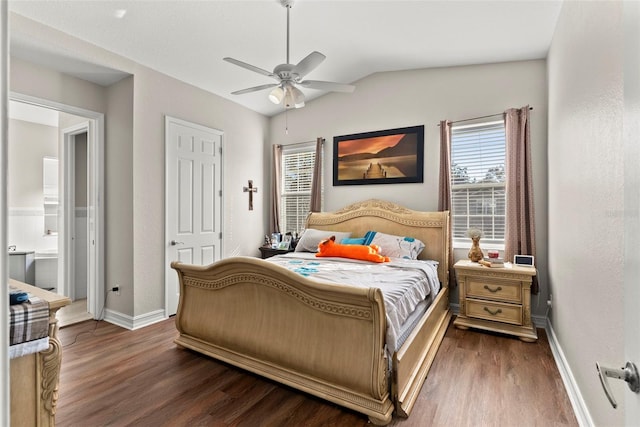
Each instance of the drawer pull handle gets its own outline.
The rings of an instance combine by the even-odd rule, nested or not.
[[[491,289],[488,285],[484,285],[484,289],[488,290],[490,292],[494,293],[498,292],[502,290],[502,289],[501,285],[494,289]]]
[[[494,316],[498,314],[502,313],[502,310],[500,309],[495,310],[497,311],[492,311],[487,307],[485,305],[484,309],[485,311]]]

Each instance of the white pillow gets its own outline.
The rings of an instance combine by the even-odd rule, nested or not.
[[[385,234],[378,232],[370,232],[366,234],[369,236],[369,240],[364,242],[367,244],[374,244],[379,246],[381,255],[393,258],[417,259],[419,255],[425,247],[424,243],[417,239],[410,237],[405,237]],[[371,238],[369,233],[375,234]]]
[[[336,236],[336,242],[342,241],[342,239],[349,238],[353,233],[349,232],[329,231],[313,229],[306,229],[297,244],[294,252],[318,252],[318,244],[322,241],[332,236]]]

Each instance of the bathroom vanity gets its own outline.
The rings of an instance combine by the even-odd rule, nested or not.
[[[9,277],[18,281],[32,285],[35,285],[36,276],[35,251],[21,251],[9,250]]]

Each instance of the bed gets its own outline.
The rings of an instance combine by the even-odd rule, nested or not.
[[[417,320],[400,349],[390,352],[386,343],[387,321],[381,288],[333,284],[307,277],[268,260],[246,257],[231,257],[206,266],[195,266],[174,262],[170,265],[177,271],[180,283],[180,298],[175,321],[179,334],[176,344],[234,365],[364,414],[376,425],[387,425],[394,414],[405,417],[409,416],[450,320],[448,285],[449,257],[449,213],[414,211],[387,201],[373,199],[353,204],[334,212],[309,214],[306,225],[307,229],[350,232],[352,237],[364,236],[370,230],[401,236],[410,236],[426,244],[418,259],[436,261],[440,290],[424,313]]]

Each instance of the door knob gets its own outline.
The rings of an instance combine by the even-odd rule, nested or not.
[[[175,240],[171,240],[170,243],[171,246],[175,246],[180,244],[184,244],[184,242],[179,242]]]
[[[625,368],[618,369],[605,367],[596,362],[596,366],[601,383],[607,397],[614,409],[617,408],[617,403],[613,396],[606,377],[625,380],[630,390],[636,393],[640,393],[640,377],[637,369],[634,363],[630,362],[626,362]]]

